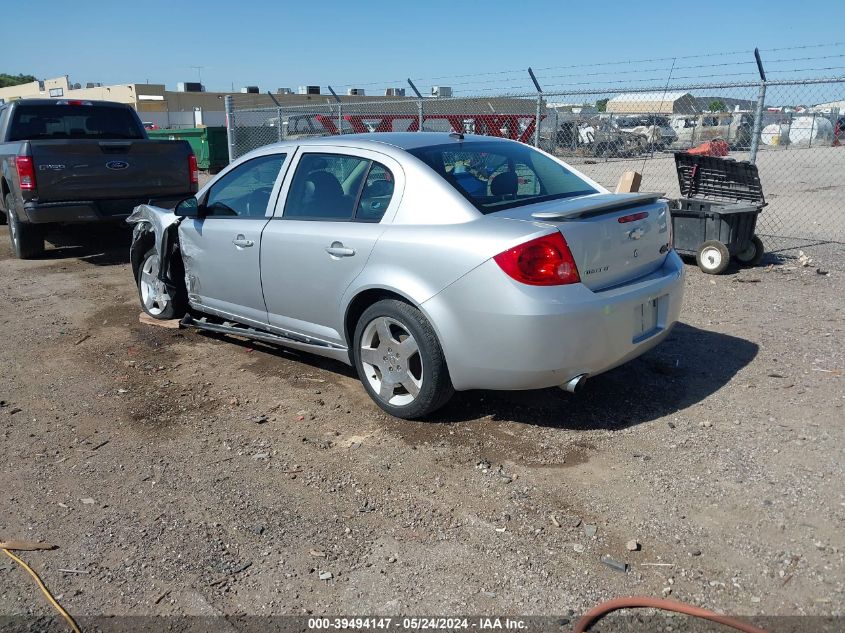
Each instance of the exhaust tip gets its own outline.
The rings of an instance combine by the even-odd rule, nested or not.
[[[564,384],[560,385],[560,388],[570,393],[576,393],[581,390],[587,379],[587,374],[581,374],[574,377]]]

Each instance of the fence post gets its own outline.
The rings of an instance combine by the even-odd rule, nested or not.
[[[540,142],[540,129],[542,101],[542,89],[531,67],[529,67],[528,70],[529,75],[537,91],[537,97],[535,121],[534,142],[534,146],[539,148]]]
[[[337,125],[338,131],[338,135],[342,135],[342,103],[339,97],[331,86],[329,84],[328,89],[335,100],[338,106]],[[331,113],[331,106],[329,105],[330,115]]]
[[[814,131],[815,125],[816,116],[816,112],[813,112],[813,114],[810,131],[809,139],[808,148],[812,148],[812,136]]]
[[[229,161],[230,163],[234,161],[236,157],[236,149],[235,145],[236,141],[235,132],[235,115],[233,105],[233,97],[229,95],[224,96],[224,101],[227,129],[228,153]]]
[[[423,98],[421,94],[415,85],[409,77],[407,81],[409,85],[413,91],[416,95],[417,99],[418,119],[418,132],[422,132],[423,130],[424,113],[423,108]]]
[[[277,109],[277,128],[278,126],[277,135],[277,139],[280,143],[284,137],[282,129],[282,110],[279,106]]]
[[[338,113],[337,117],[338,135],[343,135],[343,126],[342,122],[343,120],[343,116],[342,103],[338,100]]]
[[[754,122],[749,159],[750,164],[755,164],[762,132],[762,121],[766,92],[766,83],[764,79],[760,84],[754,118]]]
[[[754,54],[760,77],[760,84],[755,112],[753,131],[749,159],[750,164],[756,164],[756,160],[762,131],[762,122],[766,91],[766,78],[758,48],[755,48]]]

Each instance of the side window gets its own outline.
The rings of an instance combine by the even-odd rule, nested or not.
[[[346,221],[352,220],[363,187],[366,183],[371,161],[357,157],[333,154],[305,153],[299,161],[286,200],[282,219]]]
[[[207,217],[231,217],[254,218],[264,217],[273,187],[287,154],[273,154],[256,158],[240,165],[224,176],[212,186],[206,199]]]
[[[368,173],[365,182],[355,214],[355,220],[363,222],[379,222],[382,218],[391,201],[394,190],[395,182],[392,172],[380,163],[372,162]]]

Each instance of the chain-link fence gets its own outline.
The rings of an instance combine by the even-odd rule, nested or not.
[[[643,173],[642,189],[680,196],[673,154],[709,143],[709,150],[739,160],[756,162],[768,205],[758,220],[758,233],[767,237],[767,247],[817,241],[845,242],[845,78],[664,86],[653,88],[576,90],[568,92],[457,98],[408,98],[326,102],[306,106],[263,108],[234,108],[229,99],[230,155],[234,158],[263,145],[281,141],[353,133],[403,131],[434,131],[492,135],[532,144],[558,156],[612,190],[624,171],[633,170]]]

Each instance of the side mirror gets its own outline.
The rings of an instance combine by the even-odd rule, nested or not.
[[[174,214],[179,217],[198,218],[202,216],[199,203],[196,197],[192,196],[179,201],[174,209]]]

